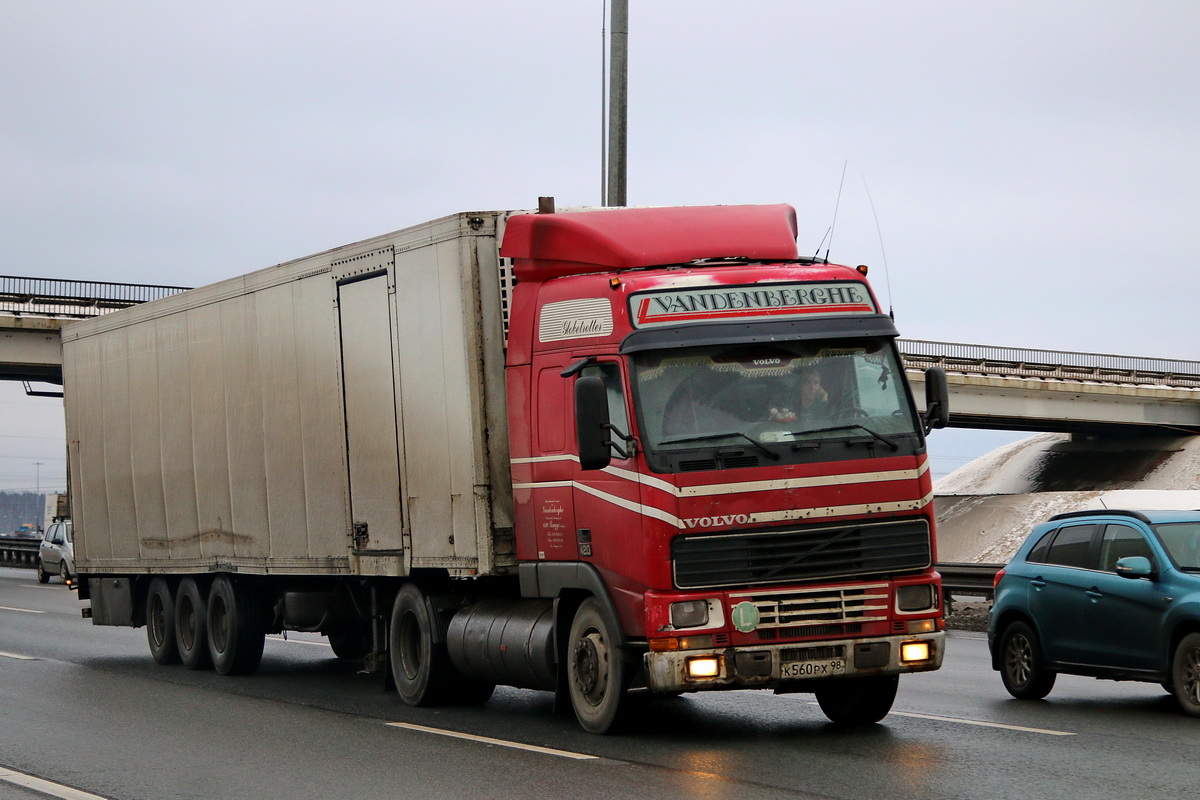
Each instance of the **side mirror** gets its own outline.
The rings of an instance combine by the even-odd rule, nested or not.
[[[943,368],[934,366],[925,371],[925,381],[926,409],[924,417],[924,426],[926,435],[933,429],[946,427],[949,421],[949,392],[947,378]]]
[[[575,383],[575,408],[576,426],[580,465],[582,470],[598,470],[609,466],[612,456],[610,446],[608,399],[603,379],[595,376],[585,376],[577,379]]]
[[[1154,569],[1150,560],[1142,556],[1127,556],[1119,559],[1115,565],[1115,573],[1122,577],[1131,579],[1148,578],[1154,577]]]

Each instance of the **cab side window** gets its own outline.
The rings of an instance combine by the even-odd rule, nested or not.
[[[1090,569],[1095,569],[1095,559],[1092,546],[1094,535],[1099,525],[1074,525],[1060,528],[1051,543],[1046,556],[1045,563],[1062,566]]]
[[[1126,525],[1116,524],[1107,524],[1105,528],[1100,550],[1100,569],[1109,572],[1115,572],[1116,562],[1121,558],[1132,556],[1140,556],[1149,559],[1153,565],[1155,560],[1151,548],[1143,535],[1135,529]]]

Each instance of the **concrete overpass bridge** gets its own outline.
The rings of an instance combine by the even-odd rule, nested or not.
[[[1190,361],[915,340],[900,340],[907,374],[922,404],[925,368],[936,365],[946,369],[951,393],[951,427],[1111,435],[1120,434],[1156,436],[1200,434],[1200,361]],[[66,322],[165,297],[186,290],[182,287],[0,276],[0,380],[23,381],[29,394],[59,394],[32,389],[31,383],[62,384],[59,330]]]

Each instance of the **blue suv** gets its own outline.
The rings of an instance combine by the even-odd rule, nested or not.
[[[1100,510],[1060,514],[1035,527],[1009,564],[998,574],[988,634],[993,668],[999,671],[1007,691],[1018,699],[1042,699],[1051,691],[1058,672],[1106,679],[1157,682],[1176,697],[1185,713],[1200,717],[1200,511],[1150,511]]]

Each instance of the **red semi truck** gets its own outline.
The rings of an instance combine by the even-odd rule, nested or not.
[[[925,412],[918,413],[894,342],[898,332],[866,284],[866,271],[797,256],[795,213],[786,205],[608,209],[554,212],[551,201],[538,212],[462,213],[70,326],[63,329],[64,384],[79,588],[95,625],[145,626],[155,660],[236,675],[257,669],[267,632],[320,631],[340,658],[367,659],[410,705],[486,702],[497,684],[554,691],[589,732],[612,731],[632,690],[665,693],[751,688],[811,693],[834,722],[868,724],[888,714],[900,674],[937,669],[945,650],[926,434],[947,421],[945,378],[936,368],[926,375]]]

